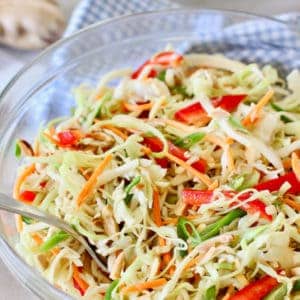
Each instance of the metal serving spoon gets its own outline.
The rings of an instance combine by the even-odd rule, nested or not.
[[[100,268],[105,272],[107,272],[107,268],[103,264],[97,255],[95,251],[90,245],[87,241],[85,237],[84,237],[75,230],[68,224],[62,220],[52,215],[46,213],[33,206],[26,205],[21,202],[17,201],[10,197],[0,192],[0,210],[9,211],[7,212],[15,213],[27,217],[39,220],[45,223],[53,226],[66,232],[81,243],[85,249],[95,261]]]

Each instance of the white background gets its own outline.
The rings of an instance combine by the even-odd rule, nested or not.
[[[178,0],[181,4],[190,5],[196,5],[202,7],[216,8],[235,9],[258,13],[268,15],[277,14],[296,11],[300,12],[300,0],[294,0],[228,0]],[[32,58],[39,53],[35,53],[15,51],[5,47],[0,47],[0,91],[19,68],[20,69],[24,64],[32,59]],[[15,300],[36,300],[36,297],[34,296],[20,285],[9,272],[2,262],[0,262],[0,300],[4,299]],[[65,12],[69,16],[74,5],[79,0],[62,0]]]

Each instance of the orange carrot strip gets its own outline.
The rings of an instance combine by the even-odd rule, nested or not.
[[[243,120],[242,123],[244,126],[248,126],[255,123],[257,120],[259,116],[259,115],[263,108],[270,100],[274,94],[274,90],[270,89],[267,92],[251,110]]]
[[[172,126],[188,133],[200,131],[194,126],[189,126],[174,120],[166,119],[158,119],[161,120],[166,124]]]
[[[96,185],[98,176],[100,175],[112,159],[112,155],[110,154],[108,154],[95,170],[89,179],[85,184],[79,195],[77,199],[77,205],[80,206],[90,195],[93,191],[94,186]]]
[[[22,216],[20,215],[15,215],[16,221],[16,226],[17,230],[19,233],[22,232],[23,228],[23,223]]]
[[[161,226],[162,224],[160,208],[160,204],[159,193],[156,189],[154,189],[153,194],[153,219],[155,223],[157,226]]]
[[[126,294],[136,292],[141,292],[147,289],[151,289],[158,288],[166,284],[167,282],[168,281],[164,278],[160,278],[160,279],[153,280],[141,283],[139,283],[125,287],[122,289],[122,293]]]
[[[124,140],[125,140],[129,137],[127,135],[117,128],[112,125],[103,125],[102,127],[107,129],[113,132]]]
[[[34,233],[31,235],[33,239],[36,243],[39,247],[43,242],[43,239],[40,237],[41,236],[36,233]]]
[[[299,212],[300,212],[300,203],[297,202],[289,198],[283,198],[282,201],[283,202],[293,208]]]
[[[190,165],[182,160],[167,152],[165,155],[168,159],[176,163],[181,166],[194,176],[204,183],[209,187],[212,183],[209,177],[206,175],[197,171]]]
[[[300,160],[298,156],[295,152],[293,152],[291,157],[291,161],[292,169],[294,172],[299,182],[300,180]]]
[[[128,102],[123,102],[123,105],[126,110],[131,111],[141,111],[150,110],[152,108],[153,104],[151,102],[143,104],[132,104]]]
[[[34,164],[32,164],[24,169],[23,171],[17,179],[14,186],[13,193],[13,197],[18,200],[20,200],[20,190],[22,185],[28,176],[29,176],[33,173],[34,173],[36,169]]]
[[[76,282],[82,291],[85,292],[89,287],[88,283],[80,277],[80,272],[78,268],[75,264],[72,265],[73,269],[73,278]]]

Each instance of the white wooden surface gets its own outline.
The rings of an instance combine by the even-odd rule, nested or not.
[[[194,5],[212,8],[234,9],[270,15],[288,12],[296,11],[300,12],[300,0],[250,0],[246,1],[234,0],[178,0],[179,3],[186,5]],[[37,53],[24,53],[17,51],[13,51],[7,48],[0,46],[0,63],[1,67],[0,72],[0,90],[14,73],[23,65],[34,57]],[[36,297],[24,288],[21,285],[10,273],[0,260],[0,300],[8,299],[11,300],[36,300]],[[70,15],[73,5],[79,0],[62,0],[67,15]]]

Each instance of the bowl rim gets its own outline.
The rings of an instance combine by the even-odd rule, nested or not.
[[[0,93],[0,110],[1,110],[2,101],[14,86],[15,83],[33,66],[54,50],[58,49],[64,44],[95,28],[105,25],[112,24],[119,21],[134,19],[135,17],[157,15],[155,14],[172,13],[194,13],[201,12],[224,13],[230,15],[254,17],[258,19],[271,21],[288,27],[295,32],[300,33],[300,31],[296,26],[285,21],[272,16],[248,12],[242,10],[226,9],[210,8],[195,6],[187,7],[169,8],[132,14],[127,14],[96,22],[81,29],[59,40],[44,50],[28,63],[23,66],[8,82]],[[7,268],[20,283],[24,287],[37,296],[40,297],[42,293],[39,293],[36,288],[27,282],[24,281],[19,273],[25,273],[23,272],[14,272],[8,268],[12,265],[5,259],[9,256],[13,256],[17,263],[21,265],[22,269],[34,277],[38,276],[45,286],[59,294],[64,299],[69,299],[74,298],[70,295],[68,295],[63,291],[56,288],[49,282],[35,269],[28,264],[17,252],[11,245],[7,243],[6,239],[0,233],[0,245],[2,249],[0,252],[0,257]]]
[[[76,31],[68,36],[62,38],[43,50],[34,58],[20,69],[9,81],[5,86],[0,93],[0,110],[1,108],[1,100],[7,95],[10,90],[14,85],[26,72],[28,70],[54,50],[58,49],[61,46],[71,40],[78,37],[82,34],[99,26],[110,24],[115,22],[134,18],[138,16],[146,16],[164,13],[189,12],[193,13],[202,11],[203,12],[216,12],[243,16],[248,16],[264,20],[268,20],[282,25],[290,27],[294,31],[300,33],[299,28],[295,25],[289,23],[274,16],[269,16],[257,13],[247,12],[242,10],[210,8],[200,7],[194,6],[196,7],[188,7],[168,8],[164,9],[138,13],[128,14],[123,15],[96,22]]]

